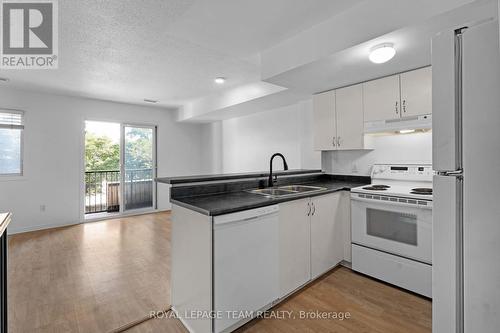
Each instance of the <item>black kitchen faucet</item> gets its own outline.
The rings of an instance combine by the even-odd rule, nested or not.
[[[280,153],[276,153],[272,155],[270,159],[270,168],[268,184],[269,187],[273,187],[275,181],[277,181],[277,177],[276,175],[274,180],[273,179],[273,161],[274,157],[278,156],[282,158],[285,172],[287,169],[288,171],[288,166],[284,156]]]

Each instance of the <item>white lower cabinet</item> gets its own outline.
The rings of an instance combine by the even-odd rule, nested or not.
[[[280,278],[280,297],[284,297],[311,280],[310,263],[310,247],[311,243],[310,232],[310,220],[309,216],[311,207],[309,198],[287,202],[280,204],[279,217],[279,222]]]
[[[329,195],[313,197],[311,201],[313,211],[311,214],[311,274],[313,279],[319,276],[332,268],[341,262],[344,257],[344,252],[343,211],[340,207],[342,192],[338,192]]]
[[[342,213],[343,226],[343,230],[344,254],[344,261],[350,263],[352,262],[352,248],[351,219],[351,205],[350,192],[342,192],[340,208]]]
[[[349,212],[349,202],[345,200],[345,193],[341,191],[335,193],[287,202],[280,204],[279,218],[280,268],[280,297],[285,297],[311,280],[326,272],[340,263],[344,258],[345,232],[344,227],[348,224]]]

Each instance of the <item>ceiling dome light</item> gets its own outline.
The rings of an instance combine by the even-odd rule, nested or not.
[[[403,129],[405,130],[400,130],[399,133],[402,134],[407,134],[416,132],[416,130],[414,129]]]
[[[384,44],[378,45],[371,49],[370,53],[369,58],[370,61],[377,64],[384,63],[392,59],[396,53],[396,51],[392,44],[386,44],[388,43]]]
[[[225,83],[226,79],[227,78],[222,77],[218,77],[214,79],[215,83],[220,84],[221,84]]]

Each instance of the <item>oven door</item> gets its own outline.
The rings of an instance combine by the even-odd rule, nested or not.
[[[432,212],[431,205],[427,208],[413,204],[394,201],[383,201],[372,199],[368,199],[360,198],[357,194],[352,194],[351,199],[352,229],[352,242],[358,245],[367,247],[396,255],[430,264],[432,260]]]

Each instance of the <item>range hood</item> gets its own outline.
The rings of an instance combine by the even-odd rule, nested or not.
[[[366,122],[364,124],[364,133],[368,134],[371,133],[375,133],[394,132],[408,130],[430,130],[432,127],[432,114],[423,115],[398,119],[387,120]]]

